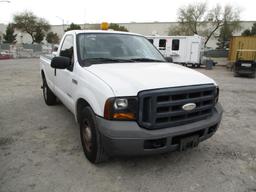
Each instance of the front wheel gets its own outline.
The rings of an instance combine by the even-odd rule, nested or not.
[[[48,86],[45,78],[43,76],[42,82],[43,80],[43,85],[42,87],[43,91],[43,95],[45,103],[50,106],[53,105],[55,105],[57,103],[57,99],[53,92],[51,90]]]
[[[82,146],[86,157],[91,163],[99,163],[104,161],[108,159],[108,158],[104,150],[102,145],[101,136],[96,126],[95,121],[95,116],[91,108],[89,107],[85,107],[82,112],[81,117],[81,119],[79,123],[80,125],[80,134]]]

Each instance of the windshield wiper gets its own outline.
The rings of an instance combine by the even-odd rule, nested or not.
[[[130,60],[134,61],[145,62],[164,62],[166,61],[154,59],[148,58],[134,58]]]
[[[136,62],[134,61],[129,59],[125,59],[111,58],[87,58],[89,59],[85,59],[83,62],[86,64],[94,64],[109,63],[119,63],[132,62]]]

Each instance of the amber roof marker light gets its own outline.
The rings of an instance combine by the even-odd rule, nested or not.
[[[109,24],[106,22],[102,22],[100,27],[102,31],[103,30],[108,30],[109,28]]]

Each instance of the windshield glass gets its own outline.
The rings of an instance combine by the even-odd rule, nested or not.
[[[125,34],[105,33],[85,33],[81,34],[78,34],[77,41],[78,56],[79,60],[82,65],[90,64],[109,63],[137,62],[165,62],[165,60],[156,48],[145,38],[141,36]]]

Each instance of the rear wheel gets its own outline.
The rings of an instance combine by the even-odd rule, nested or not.
[[[85,107],[82,111],[80,122],[79,121],[80,127],[80,133],[81,141],[85,155],[88,160],[93,163],[99,163],[104,161],[108,159],[108,158],[104,150],[102,145],[101,136],[96,126],[95,121],[95,117],[93,112],[91,108],[89,107]]]
[[[57,103],[57,99],[53,92],[51,90],[48,86],[45,78],[43,76],[42,82],[43,80],[43,87],[42,85],[43,92],[43,96],[46,104],[50,106],[53,105],[55,105]]]

